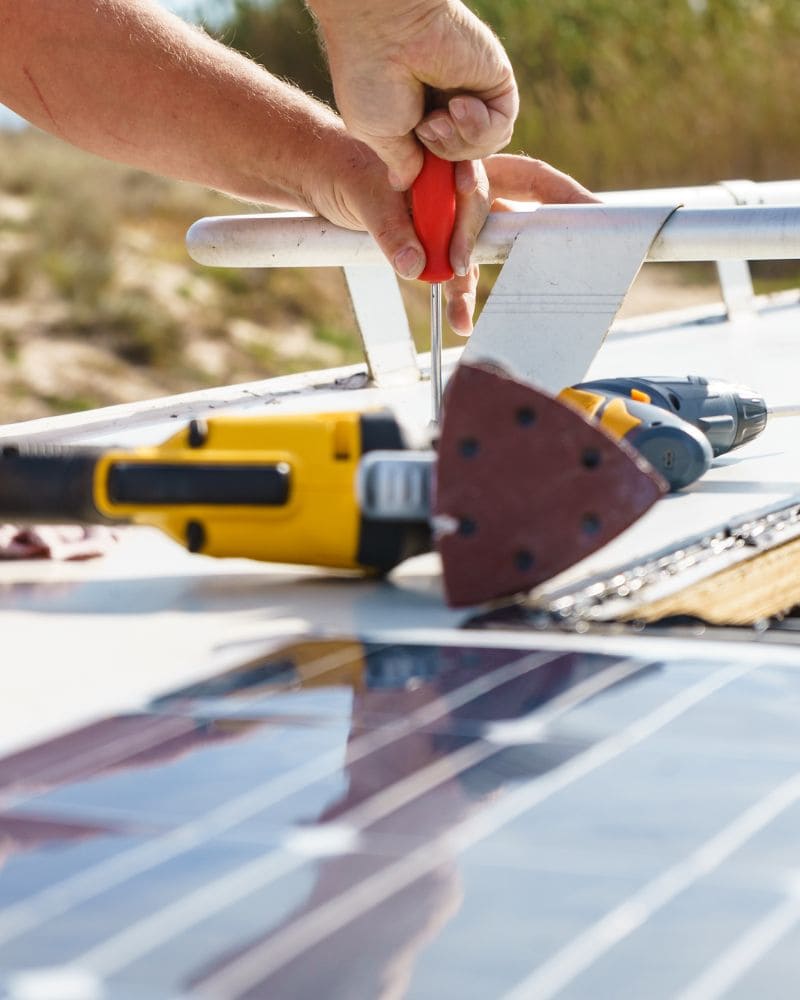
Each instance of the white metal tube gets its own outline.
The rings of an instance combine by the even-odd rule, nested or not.
[[[687,209],[678,210],[667,222],[652,244],[647,261],[783,260],[800,258],[800,206],[747,206],[734,208]]]
[[[732,206],[737,204],[762,205],[800,205],[800,180],[791,180],[768,182],[754,182],[746,180],[730,180],[711,185],[602,192],[597,195],[605,203],[615,205],[648,205],[678,204],[685,207],[707,208]]]
[[[380,250],[368,234],[341,229],[320,218],[296,213],[209,217],[194,223],[186,237],[190,255],[201,264],[236,267],[344,266],[382,262]],[[755,206],[703,209],[677,208],[654,241],[647,259],[653,261],[678,261],[800,259],[800,205],[786,206]],[[599,205],[541,206],[532,211],[491,213],[477,242],[474,262],[481,264],[504,262],[518,233],[531,227],[538,231],[545,247],[549,230],[572,230],[575,240],[590,240],[610,227],[616,231],[636,220],[637,207]]]

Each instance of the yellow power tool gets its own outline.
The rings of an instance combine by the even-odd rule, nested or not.
[[[399,423],[390,413],[335,412],[303,415],[225,416],[193,421],[157,447],[131,449],[9,445],[0,448],[0,518],[25,521],[129,523],[153,525],[197,553],[331,567],[388,571],[407,557],[436,547],[442,557],[446,593],[451,605],[470,604],[529,589],[589,554],[637,519],[663,493],[664,485],[634,452],[569,406],[492,368],[463,364],[451,378],[437,450],[408,450]]]
[[[240,556],[269,561],[384,570],[431,545],[428,527],[429,495],[420,495],[417,510],[409,503],[414,489],[427,491],[432,453],[403,453],[403,463],[396,467],[394,457],[405,447],[399,425],[389,413],[336,412],[293,416],[221,416],[208,420],[194,420],[156,448],[112,449],[4,446],[0,466],[0,511],[10,519],[147,524],[160,529],[193,552],[222,557]],[[392,489],[404,520],[392,520]],[[392,480],[385,502],[378,494],[387,476]],[[361,464],[367,452],[375,452],[379,460]],[[369,506],[371,516],[364,517],[361,509]]]

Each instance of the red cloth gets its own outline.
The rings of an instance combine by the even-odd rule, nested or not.
[[[103,526],[92,526],[84,527],[79,525],[61,526],[50,525],[40,526],[24,526],[0,524],[0,560],[40,558],[62,561],[87,559],[105,554],[117,540],[118,536],[114,530]]]

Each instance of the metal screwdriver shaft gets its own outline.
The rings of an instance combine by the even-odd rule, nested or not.
[[[440,422],[442,399],[442,314],[441,283],[452,278],[454,273],[449,261],[449,251],[455,219],[455,186],[454,163],[438,158],[425,148],[422,169],[412,187],[412,210],[415,229],[426,254],[426,265],[419,278],[431,283],[430,314],[431,347],[430,362],[432,417],[434,425]]]
[[[431,351],[430,359],[431,385],[431,394],[433,422],[438,425],[441,417],[442,385],[442,287],[440,282],[436,282],[431,285],[430,307]]]

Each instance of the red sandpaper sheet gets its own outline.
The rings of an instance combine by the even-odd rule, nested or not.
[[[442,557],[446,598],[452,606],[470,605],[528,590],[546,581],[600,548],[639,518],[666,490],[666,484],[629,445],[619,442],[571,407],[491,366],[460,364],[448,384],[440,439],[435,507],[436,546]]]

